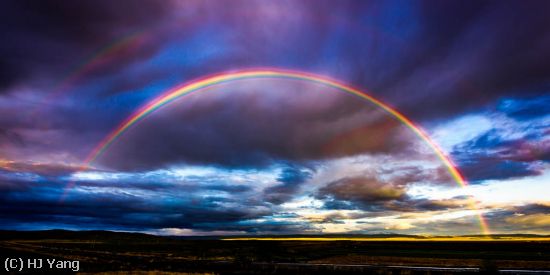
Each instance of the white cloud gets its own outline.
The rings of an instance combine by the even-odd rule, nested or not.
[[[494,122],[489,118],[483,115],[477,114],[473,115],[469,115],[460,117],[446,122],[438,126],[432,131],[431,137],[445,152],[451,152],[454,146],[468,141],[484,133],[492,128]]]
[[[532,203],[549,200],[550,188],[550,169],[546,169],[545,173],[541,175],[518,179],[498,180],[492,180],[486,181],[481,184],[471,185],[465,188],[459,187],[440,186],[430,185],[412,185],[407,190],[407,194],[414,197],[431,199],[436,200],[452,198],[458,196],[471,196],[482,204],[488,205],[499,204],[519,204]]]

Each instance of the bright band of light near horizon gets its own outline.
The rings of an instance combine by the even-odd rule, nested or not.
[[[262,68],[260,69],[252,69],[222,73],[208,76],[182,84],[168,90],[141,107],[125,120],[99,143],[89,155],[82,166],[80,170],[87,170],[94,161],[110,147],[122,134],[152,113],[181,97],[199,91],[205,91],[205,88],[224,83],[246,79],[271,78],[279,78],[293,79],[312,82],[326,85],[359,97],[370,102],[384,110],[410,129],[428,145],[443,163],[456,183],[462,188],[466,188],[468,184],[465,178],[460,172],[452,160],[441,148],[438,144],[434,142],[422,128],[414,123],[404,115],[385,103],[360,90],[327,77],[299,71],[286,70],[270,68]],[[471,208],[476,210],[481,230],[483,234],[490,234],[489,227],[475,201],[470,197],[469,202]],[[69,183],[68,190],[74,183]]]

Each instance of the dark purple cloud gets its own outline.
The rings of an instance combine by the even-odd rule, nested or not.
[[[303,183],[311,178],[313,173],[310,169],[293,165],[295,166],[290,166],[283,169],[278,179],[280,184],[264,189],[263,199],[267,201],[276,204],[280,204],[290,200],[298,191],[300,187]]]
[[[441,3],[430,1],[415,4],[345,1],[336,5],[328,1],[313,2],[309,1],[266,3],[252,1],[242,2],[220,9],[217,3],[190,1],[143,1],[138,5],[125,1],[87,1],[77,4],[67,1],[50,1],[34,4],[24,1],[3,2],[2,33],[6,38],[0,52],[4,64],[1,70],[6,79],[3,91],[19,95],[21,86],[30,87],[30,95],[49,93],[57,80],[62,80],[87,57],[127,34],[142,31],[147,42],[128,54],[123,50],[116,60],[82,76],[62,98],[70,98],[70,104],[50,112],[40,113],[42,126],[29,119],[0,124],[3,133],[10,133],[9,143],[20,133],[22,124],[33,130],[40,127],[63,129],[75,137],[81,130],[86,137],[74,142],[59,138],[58,143],[67,145],[67,151],[89,149],[135,108],[163,90],[177,83],[220,71],[258,66],[277,66],[326,74],[363,88],[392,104],[414,119],[427,123],[481,108],[505,96],[541,95],[547,88],[549,68],[544,60],[549,59],[548,19],[544,12],[549,4],[544,1],[534,1],[529,4],[492,2],[465,3],[461,1]],[[289,158],[296,159],[325,157],[322,153],[310,154],[322,141],[305,144],[275,148],[269,143],[286,138],[252,125],[240,126],[238,122],[247,120],[242,113],[227,118],[223,126],[215,125],[226,115],[213,112],[205,117],[188,122],[198,125],[166,134],[159,131],[159,139],[165,139],[172,149],[163,153],[167,158],[150,157],[156,163],[185,160],[235,165],[266,162],[271,158]],[[205,124],[220,129],[220,133],[199,133],[200,137],[186,143],[184,147],[172,145],[171,136],[188,136]],[[338,110],[328,108],[323,111],[326,116],[339,118],[338,111],[356,110],[358,104],[350,100],[338,105]],[[164,151],[153,144],[142,143],[143,155],[151,155],[147,148],[157,152]],[[251,139],[250,131],[265,132],[262,143]],[[23,106],[9,109],[3,117],[17,117]],[[244,143],[258,147],[255,152],[240,154]],[[229,150],[215,135],[227,137],[233,150]],[[118,163],[130,167],[143,167],[142,163],[130,163],[127,159]],[[298,125],[278,130],[294,133]],[[18,142],[37,143],[23,136]],[[372,143],[373,148],[385,148],[386,144]],[[76,154],[75,158],[84,158],[84,152]],[[156,132],[162,125],[148,129]],[[265,151],[266,146],[278,152]],[[384,131],[382,126],[375,131]]]
[[[152,27],[159,22],[158,18],[169,12],[171,6],[153,1],[142,1],[137,5],[129,1],[82,1],[77,2],[60,0],[33,2],[35,1],[3,1],[0,5],[0,32],[4,40],[0,48],[0,71],[2,76],[0,80],[0,93],[8,90],[4,88],[24,82],[37,81],[50,86],[76,68],[75,60],[83,60],[88,57],[98,48],[130,32]]]
[[[490,160],[491,159],[482,161],[463,163],[461,165],[461,170],[473,183],[485,180],[494,180],[527,177],[528,176],[534,176],[542,174],[542,170],[536,168],[527,163],[496,159]]]
[[[384,180],[373,177],[364,177],[344,178],[329,183],[325,186],[319,189],[314,195],[317,199],[323,200],[323,209],[336,210],[355,210],[359,209],[367,211],[368,215],[374,215],[371,213],[385,213],[446,210],[457,208],[469,208],[471,198],[467,197],[456,197],[449,199],[438,200],[413,197],[406,193],[407,185],[414,183],[406,180],[409,176],[405,176]]]
[[[454,149],[453,155],[455,155],[461,170],[471,182],[477,182],[490,179],[504,179],[538,175],[542,174],[543,168],[539,163],[548,162],[550,154],[550,142],[542,137],[535,135],[532,137],[527,136],[522,138],[510,138],[500,131],[493,129],[465,143],[458,146]]]
[[[326,186],[320,189],[318,194],[320,197],[331,196],[336,199],[348,201],[360,202],[366,204],[383,202],[402,199],[406,196],[404,187],[385,183],[376,179],[362,178],[348,178],[330,183]]]
[[[284,80],[254,80],[227,84],[204,93],[195,94],[181,100],[151,116],[117,140],[98,162],[109,167],[120,169],[150,169],[176,163],[214,164],[232,167],[260,167],[270,165],[278,161],[303,162],[369,153],[377,154],[402,153],[415,138],[396,120],[371,104],[332,88],[309,83]]]
[[[0,180],[0,187],[2,193],[0,197],[0,218],[4,228],[19,228],[23,225],[32,226],[32,224],[49,224],[55,227],[72,228],[84,227],[99,229],[114,229],[141,230],[169,228],[213,229],[222,226],[233,226],[236,230],[239,222],[261,217],[272,214],[267,208],[258,209],[262,202],[255,202],[237,201],[221,197],[200,197],[201,191],[217,189],[204,186],[191,191],[188,186],[166,186],[151,190],[161,194],[165,192],[177,193],[186,192],[189,196],[182,198],[174,197],[171,202],[158,198],[138,196],[129,192],[120,192],[110,193],[101,188],[110,188],[105,185],[96,186],[87,184],[79,185],[80,188],[95,188],[96,192],[84,192],[76,190],[70,190],[64,201],[59,200],[66,187],[65,183],[58,183],[49,181],[33,182]],[[242,192],[247,190],[239,190],[231,186],[218,188],[230,192]],[[234,207],[219,207],[226,203],[239,204]],[[248,230],[248,226],[243,226],[242,230]],[[129,186],[123,184],[125,189]]]

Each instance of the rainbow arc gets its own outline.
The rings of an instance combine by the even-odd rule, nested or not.
[[[387,104],[360,90],[328,77],[313,74],[304,72],[269,68],[263,68],[229,72],[212,75],[182,84],[166,91],[141,107],[125,120],[101,141],[87,157],[82,167],[82,171],[88,169],[95,160],[101,155],[122,135],[149,115],[176,100],[184,96],[194,93],[207,90],[206,88],[229,82],[247,79],[276,78],[291,79],[311,82],[325,85],[356,96],[373,104],[382,109],[411,130],[429,146],[446,167],[449,173],[457,184],[463,188],[465,188],[469,185],[452,160],[441,148],[438,144],[433,141],[423,129],[401,113]],[[476,209],[481,230],[485,234],[490,234],[489,227],[481,213],[478,209],[475,202],[471,198],[470,202],[471,208]]]

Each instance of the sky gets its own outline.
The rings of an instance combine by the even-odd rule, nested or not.
[[[132,231],[163,235],[235,235],[347,233],[358,234],[421,234],[428,235],[550,233],[550,22],[548,1],[334,1],[303,0],[287,1],[151,1],[147,0],[19,1],[1,1],[0,7],[0,229],[17,230],[63,229]],[[224,72],[234,72],[256,68],[286,70],[323,76],[350,85],[392,107],[422,129],[462,174],[469,185],[461,187],[429,143],[378,105],[321,83],[289,78],[248,78],[215,85],[181,97],[151,113],[122,134],[90,164],[85,161],[99,144],[136,110],[178,85]],[[484,232],[481,219],[489,226]]]

